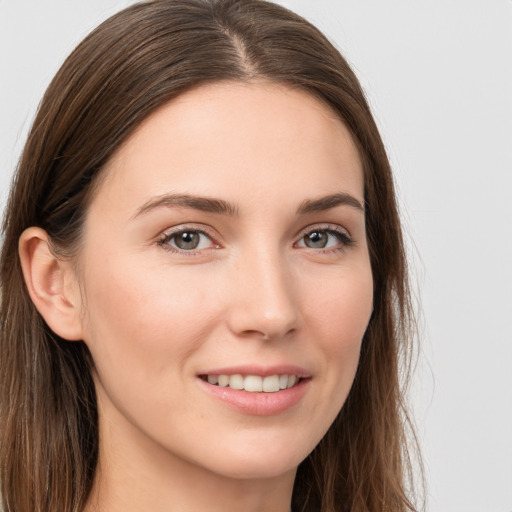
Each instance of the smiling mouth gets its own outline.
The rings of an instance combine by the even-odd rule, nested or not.
[[[291,374],[275,375],[268,376],[248,375],[244,376],[240,374],[227,375],[223,374],[201,375],[200,378],[212,385],[223,387],[227,387],[238,390],[243,390],[254,393],[260,392],[267,393],[272,393],[291,388],[297,385],[302,379],[296,375]]]

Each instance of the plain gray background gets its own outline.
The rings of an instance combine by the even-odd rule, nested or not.
[[[420,362],[411,394],[427,469],[429,512],[512,512],[512,200],[512,1],[508,0],[302,0],[282,0],[282,4],[310,19],[332,39],[352,64],[364,86],[388,148],[395,173],[412,262],[415,288],[423,306]],[[0,0],[0,207],[3,211],[11,174],[43,91],[67,54],[101,20],[133,2],[126,0]]]

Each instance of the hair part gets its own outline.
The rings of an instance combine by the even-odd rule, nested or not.
[[[359,150],[364,169],[366,224],[374,286],[374,311],[363,340],[359,367],[347,401],[323,440],[299,467],[291,502],[295,512],[367,512],[377,510],[399,512],[415,509],[406,492],[404,475],[410,468],[407,447],[407,416],[400,379],[399,359],[407,363],[412,326],[406,260],[392,178],[385,149],[357,78],[339,52],[315,27],[289,10],[261,0],[156,0],[133,5],[99,25],[69,56],[46,91],[19,162],[3,225],[4,241],[0,263],[1,306],[0,311],[0,467],[1,492],[5,512],[82,512],[92,488],[98,459],[98,421],[91,358],[85,343],[62,340],[49,329],[30,300],[23,278],[18,252],[18,238],[28,226],[38,226],[47,231],[57,256],[68,259],[78,254],[86,212],[107,161],[151,112],[189,89],[213,82],[265,80],[306,91],[328,105],[347,126]]]

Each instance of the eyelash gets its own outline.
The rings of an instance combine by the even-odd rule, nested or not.
[[[211,235],[204,230],[196,227],[189,227],[185,226],[175,229],[170,232],[164,233],[158,241],[158,245],[168,252],[189,256],[195,256],[209,250],[218,248],[219,246]],[[309,249],[317,253],[339,253],[354,245],[354,239],[345,231],[336,226],[328,225],[307,228],[303,231],[299,239],[300,242],[307,236],[317,232],[321,232],[335,237],[339,243],[337,246],[325,249],[321,248],[316,249],[303,246],[305,249]],[[207,237],[215,246],[197,250],[185,250],[174,247],[169,244],[177,235],[184,233],[195,233]]]
[[[182,255],[191,256],[195,256],[200,254],[205,251],[211,250],[219,247],[219,244],[216,244],[214,239],[211,234],[202,229],[195,227],[179,226],[181,227],[177,228],[170,232],[164,233],[158,241],[158,245],[162,247],[166,251]],[[205,249],[193,250],[185,250],[174,247],[169,244],[169,242],[178,235],[185,233],[193,233],[205,236],[216,246]]]
[[[307,236],[318,231],[333,236],[337,239],[338,243],[335,247],[314,249],[315,248],[304,247],[307,249],[325,254],[342,252],[354,245],[354,240],[347,231],[337,226],[331,225],[326,225],[322,226],[315,226],[310,228],[306,228],[302,233],[299,241],[301,241]]]

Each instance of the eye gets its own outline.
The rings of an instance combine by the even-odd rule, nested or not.
[[[166,250],[174,250],[178,252],[191,252],[198,251],[214,247],[215,245],[210,236],[203,231],[191,228],[184,228],[165,234],[163,238],[159,241],[159,245],[163,246]]]
[[[304,234],[297,244],[298,247],[304,247],[312,249],[342,249],[352,244],[353,242],[348,233],[338,228],[317,228],[310,230]]]

